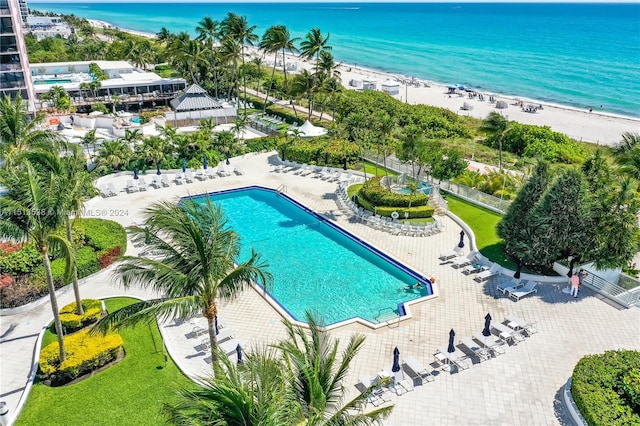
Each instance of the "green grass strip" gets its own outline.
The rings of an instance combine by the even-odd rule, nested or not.
[[[138,326],[121,331],[127,356],[123,360],[94,376],[73,384],[56,388],[52,388],[36,382],[32,388],[25,406],[15,424],[19,426],[52,424],[67,425],[107,426],[134,425],[157,425],[166,424],[166,420],[159,414],[162,403],[175,401],[177,389],[192,385],[191,381],[182,374],[169,356],[163,349],[163,342],[156,324]],[[115,298],[106,300],[107,309],[111,312],[136,301],[130,298]]]
[[[444,197],[448,203],[449,210],[457,216],[469,226],[474,231],[477,248],[485,257],[492,261],[510,269],[515,270],[517,265],[510,259],[505,256],[502,242],[496,232],[496,227],[503,216],[488,209],[483,208],[447,193]]]

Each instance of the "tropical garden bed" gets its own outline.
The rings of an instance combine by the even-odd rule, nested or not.
[[[18,244],[6,242],[0,244],[0,269],[2,273],[0,277],[0,308],[11,308],[23,305],[38,299],[48,294],[45,272],[42,262],[42,257],[36,249],[33,242]],[[73,239],[72,244],[75,249],[76,267],[79,278],[84,278],[106,267],[112,263],[126,251],[126,232],[120,224],[112,221],[100,219],[79,219],[74,222],[72,227]],[[61,254],[53,250],[50,259],[55,288],[60,288],[70,283],[70,278],[65,276],[65,270],[66,262]],[[61,228],[60,233],[65,233]]]
[[[15,424],[20,425],[29,425],[55,422],[57,424],[93,425],[97,422],[102,425],[140,424],[151,425],[166,423],[160,412],[163,402],[173,402],[177,397],[177,390],[193,385],[179,370],[171,359],[164,351],[162,338],[156,325],[141,324],[132,328],[124,329],[120,332],[127,356],[116,364],[88,378],[66,386],[53,388],[46,385],[37,380],[32,388],[25,406]],[[109,311],[114,311],[137,301],[129,298],[106,299],[106,306]],[[57,338],[51,331],[47,331],[43,339],[43,347],[48,343],[54,342]]]

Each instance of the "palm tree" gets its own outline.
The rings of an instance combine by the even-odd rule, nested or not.
[[[144,141],[140,147],[140,153],[146,161],[152,161],[156,167],[157,173],[159,176],[161,173],[160,169],[161,163],[167,158],[168,144],[161,136],[151,136],[143,140]]]
[[[224,355],[219,356],[224,367],[220,374],[203,382],[197,389],[184,389],[179,392],[179,402],[172,405],[165,404],[163,411],[171,424],[189,425],[221,423],[228,426],[276,426],[299,423],[302,418],[298,405],[288,390],[288,375],[286,367],[274,349],[264,349],[247,355],[244,363],[239,366],[232,362]]]
[[[274,76],[279,52],[282,52],[282,61],[285,85],[285,92],[289,91],[286,68],[286,52],[294,53],[297,51],[295,44],[299,39],[298,37],[292,38],[286,26],[282,25],[274,25],[267,29],[258,47],[266,53],[274,55],[274,64],[271,79],[271,84],[269,85],[265,99],[265,109],[270,90],[273,85]]]
[[[325,74],[328,78],[336,77],[340,77],[341,74],[338,68],[339,68],[340,64],[336,63],[334,57],[330,52],[326,50],[322,50],[319,54],[319,71]]]
[[[227,96],[229,101],[231,98],[231,90],[235,85],[236,96],[239,96],[238,61],[242,55],[242,47],[235,39],[228,37],[222,38],[221,45],[220,54],[223,61],[228,64],[231,64],[233,69],[232,74],[232,84],[229,85],[228,95]]]
[[[342,353],[338,357],[338,340],[332,338],[326,330],[311,314],[307,313],[306,318],[309,330],[299,326],[294,326],[288,321],[284,321],[287,332],[287,339],[275,346],[281,350],[291,374],[291,388],[295,399],[300,405],[307,425],[334,425],[357,424],[366,425],[379,424],[382,419],[387,417],[393,408],[392,406],[382,408],[366,413],[359,411],[365,404],[366,392],[342,405],[342,399],[344,388],[342,383],[348,372],[351,362],[359,351],[365,340],[362,334],[354,334]]]
[[[101,146],[98,152],[97,161],[98,167],[102,170],[120,170],[128,165],[133,156],[133,152],[127,143],[117,140],[115,141],[105,141]]]
[[[640,133],[625,132],[622,136],[622,140],[619,145],[615,148],[615,162],[620,166],[618,170],[637,180],[640,180]]]
[[[147,241],[147,246],[158,255],[154,259],[126,256],[116,270],[126,288],[136,283],[146,288],[151,288],[163,295],[155,299],[139,302],[109,314],[96,325],[96,330],[104,332],[111,327],[119,328],[132,325],[142,321],[152,321],[158,317],[186,319],[198,313],[207,318],[212,360],[215,370],[218,366],[218,356],[216,334],[214,322],[218,312],[218,299],[232,299],[249,287],[252,281],[269,286],[273,277],[266,271],[267,264],[262,262],[259,254],[254,251],[249,259],[241,263],[237,260],[240,253],[240,243],[238,235],[228,227],[227,221],[221,208],[207,198],[202,204],[190,199],[180,205],[169,202],[155,203],[144,211],[146,228],[136,227],[130,229],[135,242]]]
[[[313,59],[315,56],[315,68],[313,76],[313,85],[316,86],[316,78],[319,72],[319,61],[321,52],[330,50],[333,48],[328,43],[330,36],[329,32],[325,38],[322,34],[320,29],[316,28],[312,28],[309,33],[306,34],[305,38],[301,43],[301,52],[300,56],[307,59]],[[309,103],[313,103],[311,99]]]
[[[217,56],[213,45],[221,39],[221,27],[219,22],[207,16],[202,19],[198,24],[196,31],[198,34],[197,39],[202,42],[205,43],[212,61],[211,67],[213,72],[213,78],[215,89],[215,95],[218,99],[218,71]]]
[[[225,155],[227,165],[230,163],[229,160],[231,153],[235,146],[237,141],[233,133],[229,131],[222,131],[217,133],[214,143],[217,149]]]
[[[17,161],[18,157],[28,149],[34,147],[46,147],[52,145],[59,145],[61,141],[60,137],[49,130],[44,130],[37,128],[44,120],[43,116],[36,116],[33,120],[29,120],[27,112],[28,103],[19,96],[13,100],[9,97],[5,95],[0,101],[0,157],[4,158],[5,164],[12,165]]]
[[[502,170],[502,141],[506,134],[510,131],[510,127],[509,122],[505,117],[498,113],[492,110],[482,124],[481,129],[492,134],[497,138],[499,146],[499,169]]]
[[[308,101],[308,119],[311,120],[312,112],[312,103],[313,95],[315,88],[315,77],[307,69],[303,69],[301,73],[296,75],[293,80],[291,92],[294,96],[300,96],[298,95],[306,94]]]
[[[85,134],[81,139],[80,144],[85,147],[88,159],[92,160],[95,155],[95,149],[98,139],[96,136],[96,129],[92,129]],[[89,148],[90,146],[94,155],[91,155]]]
[[[230,11],[222,23],[225,34],[233,39],[241,45],[241,57],[243,70],[245,66],[245,56],[244,51],[245,45],[253,46],[259,39],[255,32],[256,26],[250,26],[247,21],[246,17],[238,15]],[[244,112],[246,115],[246,73],[243,73],[244,99],[245,97],[244,108]]]
[[[38,173],[32,164],[27,161],[22,163],[21,168],[6,167],[0,170],[0,183],[6,187],[7,191],[0,199],[0,237],[20,241],[31,240],[42,257],[57,337],[59,345],[59,358],[61,363],[66,357],[62,324],[60,320],[59,311],[49,256],[51,248],[55,247],[63,256],[66,260],[66,275],[68,276],[74,261],[74,257],[68,240],[57,233],[64,221],[64,216],[58,213],[67,208],[67,196],[63,188],[62,179],[51,171]]]
[[[240,113],[233,121],[233,128],[232,128],[236,135],[236,139],[242,142],[241,135],[249,126],[249,117],[244,113]]]

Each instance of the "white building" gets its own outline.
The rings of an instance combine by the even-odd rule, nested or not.
[[[69,37],[73,32],[66,22],[65,22],[59,17],[27,16],[27,25],[28,31],[32,33],[39,41],[47,37],[51,37],[60,36],[65,39]]]
[[[138,69],[125,61],[83,61],[79,62],[65,62],[32,64],[31,73],[37,98],[47,92],[54,86],[62,86],[70,96],[74,105],[79,108],[98,102],[109,104],[117,103],[124,104],[127,108],[132,105],[140,107],[144,104],[166,104],[176,96],[178,92],[185,89],[186,81],[181,78],[163,78],[152,72],[148,72]],[[93,82],[97,78],[90,73],[90,63],[95,63],[109,78],[101,81],[99,86],[95,90],[81,89],[81,84]]]
[[[400,83],[393,81],[389,80],[385,80],[381,85],[381,91],[388,94],[392,96],[398,95],[400,92]]]

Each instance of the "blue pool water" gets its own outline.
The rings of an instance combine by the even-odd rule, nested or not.
[[[429,183],[425,182],[420,182],[418,187],[417,189],[418,191],[428,195],[430,192],[431,186]],[[398,188],[394,189],[394,192],[401,194],[409,194],[412,192],[406,187],[400,187],[402,188]]]
[[[45,80],[36,80],[32,83],[36,85],[45,84],[61,84],[70,83],[73,81],[70,79],[47,79]]]
[[[364,243],[356,240],[347,233],[291,200],[271,190],[254,187],[211,194],[212,200],[223,208],[231,227],[242,237],[242,250],[239,261],[245,261],[250,257],[252,246],[269,264],[269,269],[275,280],[269,291],[273,298],[297,320],[304,320],[305,310],[319,313],[328,325],[355,317],[375,323],[389,319],[393,311],[397,312],[398,304],[432,294],[431,286],[421,290],[408,288],[418,281],[426,281],[420,275],[374,251]],[[204,200],[203,195],[195,198]]]
[[[132,117],[130,121],[133,123],[138,124],[142,123],[141,122],[141,118],[137,116],[133,117]]]

